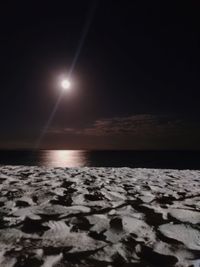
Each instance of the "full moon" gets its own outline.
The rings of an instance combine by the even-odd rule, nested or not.
[[[69,90],[71,85],[70,81],[66,79],[64,80],[62,80],[61,85],[62,89],[65,90]]]

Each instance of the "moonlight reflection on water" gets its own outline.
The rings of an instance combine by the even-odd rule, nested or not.
[[[87,159],[85,155],[85,151],[77,150],[52,150],[48,151],[45,151],[41,160],[42,160],[44,165],[52,167],[54,166],[65,167],[75,167],[79,166],[81,167],[87,165]]]

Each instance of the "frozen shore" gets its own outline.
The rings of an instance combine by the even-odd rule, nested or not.
[[[39,266],[46,267],[57,266],[61,267],[68,266],[160,266],[199,266],[200,262],[200,171],[117,168],[58,168],[11,166],[1,166],[0,171],[0,267]]]

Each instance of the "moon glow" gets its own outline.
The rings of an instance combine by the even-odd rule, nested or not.
[[[63,90],[69,90],[71,85],[70,81],[66,79],[65,79],[61,81],[61,86]]]

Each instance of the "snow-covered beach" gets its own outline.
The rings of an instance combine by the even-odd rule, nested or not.
[[[67,266],[199,266],[200,260],[200,171],[184,170],[170,170],[148,169],[114,168],[59,168],[12,166],[1,166],[0,171],[0,267],[41,266],[45,267],[56,266],[62,267]]]

